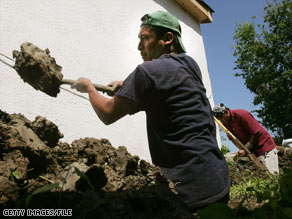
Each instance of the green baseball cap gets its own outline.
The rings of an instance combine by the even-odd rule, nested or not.
[[[186,53],[186,51],[181,38],[181,27],[179,23],[177,18],[173,15],[168,12],[162,11],[157,11],[153,13],[146,14],[141,18],[142,22],[141,26],[144,25],[148,25],[162,27],[167,28],[174,31],[176,34],[182,53]]]

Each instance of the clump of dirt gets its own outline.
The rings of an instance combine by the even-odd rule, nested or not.
[[[51,96],[56,97],[60,91],[59,87],[63,76],[61,72],[62,68],[61,66],[57,65],[55,59],[50,56],[50,51],[47,49],[44,51],[39,48],[31,43],[26,42],[21,45],[21,51],[13,50],[13,57],[16,58],[14,68],[18,73],[23,80],[28,83],[37,90],[42,91]]]
[[[57,144],[59,140],[59,139],[64,137],[62,133],[61,133],[56,125],[50,121],[43,117],[39,116],[38,115],[32,123],[32,129],[37,135],[47,146],[51,147],[55,147]]]
[[[270,175],[260,169],[252,162],[246,157],[238,157],[238,160],[233,162],[229,166],[230,176],[230,180],[231,186],[240,184],[242,182],[246,182],[254,177],[258,177],[263,179],[267,179],[270,178]],[[291,169],[292,167],[292,148],[280,146],[277,146],[278,154],[279,165],[279,169]]]
[[[136,156],[132,156],[124,146],[114,148],[107,139],[84,138],[76,140],[70,144],[59,141],[63,136],[56,125],[44,118],[39,116],[32,122],[20,114],[8,114],[0,110],[0,209],[9,208],[52,209],[72,209],[73,218],[192,218],[193,216],[174,191],[172,184],[162,178],[158,167],[152,165]],[[44,191],[29,197],[34,192],[41,188]]]

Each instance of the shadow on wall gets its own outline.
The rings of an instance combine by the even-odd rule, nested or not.
[[[164,9],[177,17],[180,23],[183,23],[192,29],[196,32],[201,36],[201,31],[199,22],[193,22],[193,17],[190,15],[182,8],[179,4],[174,1],[164,0],[154,0],[157,4],[163,7]],[[188,14],[187,16],[183,16],[181,12],[186,13]],[[182,27],[182,29],[182,38],[184,32]]]

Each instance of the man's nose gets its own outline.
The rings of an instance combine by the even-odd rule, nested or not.
[[[141,41],[138,43],[138,48],[137,48],[140,52],[143,48]]]

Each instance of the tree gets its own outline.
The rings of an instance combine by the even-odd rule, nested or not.
[[[246,86],[255,96],[253,101],[254,105],[258,105],[259,109],[255,110],[263,125],[268,129],[276,133],[282,138],[292,138],[292,45],[292,0],[287,0],[279,1],[273,0],[272,4],[269,0],[265,9],[264,24],[255,26],[254,17],[250,23],[246,22],[237,25],[234,36],[235,43],[233,56],[237,57],[235,68],[241,71],[234,76],[241,76],[245,81]]]

